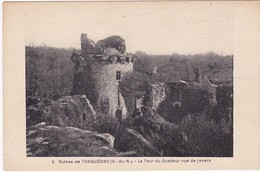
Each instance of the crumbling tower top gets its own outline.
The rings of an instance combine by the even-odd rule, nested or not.
[[[135,58],[134,56],[126,53],[126,47],[125,40],[121,37],[116,35],[108,37],[104,39],[97,41],[96,43],[92,40],[88,38],[87,34],[83,33],[81,35],[81,56],[83,57],[87,57],[90,59],[95,60],[106,61],[110,61],[111,63],[115,63],[119,62],[122,63],[129,62],[127,63],[134,62]]]
[[[96,47],[95,42],[87,37],[87,34],[83,33],[81,35],[81,48],[82,56],[83,56],[87,57],[88,55],[95,54],[102,54],[102,52],[100,48]]]

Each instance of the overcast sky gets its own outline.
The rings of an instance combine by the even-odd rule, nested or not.
[[[176,3],[154,4],[132,3],[121,5],[117,4],[111,5],[101,4],[69,4],[66,8],[66,10],[61,8],[60,5],[46,5],[35,7],[33,12],[28,6],[26,13],[26,44],[42,45],[43,44],[56,47],[71,47],[80,48],[80,33],[87,33],[92,40],[97,41],[111,35],[117,35],[121,36],[125,39],[128,52],[143,51],[150,54],[170,54],[174,53],[185,54],[190,54],[201,53],[211,51],[224,55],[229,54],[233,54],[233,44],[232,25],[233,17],[231,8],[220,6],[208,2],[202,6],[189,3],[185,6]]]

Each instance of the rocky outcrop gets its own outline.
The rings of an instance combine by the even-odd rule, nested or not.
[[[129,127],[126,123],[121,124],[114,118],[110,116],[104,115],[98,115],[95,121],[94,127],[93,129],[98,132],[103,133],[108,133],[114,136],[115,137],[114,148],[118,151],[126,153],[129,152],[136,152],[131,155],[133,156],[158,156],[159,154],[158,150],[145,138],[139,133],[135,130]]]
[[[27,109],[27,126],[35,125],[36,124],[42,122],[46,122],[48,126],[49,125],[62,126],[62,127],[69,126],[84,128],[89,128],[92,122],[96,115],[96,114],[92,106],[89,101],[86,97],[85,95],[76,95],[72,96],[66,96],[62,97],[56,101],[52,101],[48,100],[42,101],[35,105],[29,106]]]
[[[147,157],[156,156],[171,156],[178,155],[179,151],[177,145],[186,142],[184,136],[178,132],[178,127],[175,125],[170,123],[165,120],[159,115],[153,112],[153,110],[147,110],[143,116],[133,117],[135,118],[129,117],[121,124],[115,120],[109,119],[108,115],[102,119],[103,122],[98,122],[99,126],[101,123],[102,125],[98,127],[103,132],[108,132],[115,137],[114,147],[117,151],[124,152],[136,152],[136,154],[132,154],[132,156],[149,156]]]
[[[47,126],[45,122],[32,126],[28,129],[26,134],[27,138],[26,140],[27,148],[27,156],[40,157],[52,157],[50,156],[59,157],[71,157],[76,156],[83,157],[92,156],[90,157],[101,156],[120,156],[125,155],[118,152],[113,149],[114,141],[114,137],[107,133],[98,133],[87,130],[82,130],[77,128],[71,127],[66,127],[64,128],[56,126]]]
[[[156,151],[154,153],[156,153],[148,156],[174,156],[178,154],[179,154],[178,146],[181,142],[185,142],[185,138],[178,132],[178,127],[175,125],[164,120],[160,115],[156,114],[149,114],[149,111],[147,114],[134,118],[130,119],[128,122],[128,127],[137,132],[151,145],[153,146]]]
[[[150,142],[134,129],[126,128],[125,126],[121,125],[120,125],[115,135],[115,143],[114,147],[119,151],[126,152],[136,152],[136,155],[134,156],[158,156],[161,154],[160,153],[154,145],[150,143]]]

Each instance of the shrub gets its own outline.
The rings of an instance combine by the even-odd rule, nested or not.
[[[229,157],[233,156],[233,137],[232,133],[224,133],[222,130],[220,125],[216,123],[212,120],[201,115],[194,116],[190,116],[185,117],[179,127],[179,131],[185,138],[185,142],[179,144],[179,150],[180,156],[213,157]]]
[[[96,117],[96,118],[93,122],[92,126],[92,130],[100,133],[108,133],[114,136],[116,132],[117,128],[117,121],[118,123],[117,119],[116,119],[109,115],[105,114],[98,114]]]

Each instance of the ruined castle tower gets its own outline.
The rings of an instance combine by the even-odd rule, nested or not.
[[[133,64],[135,57],[126,54],[125,49],[125,41],[121,37],[117,36],[112,36],[99,41],[96,43],[88,38],[86,34],[81,34],[81,54],[73,53],[71,59],[74,64],[74,81],[73,90],[72,94],[85,94],[90,101],[94,108],[102,113],[111,115],[115,117],[115,113],[117,109],[121,109],[123,117],[125,117],[127,111],[124,100],[118,87],[119,82],[124,76],[124,75],[133,70]]]

